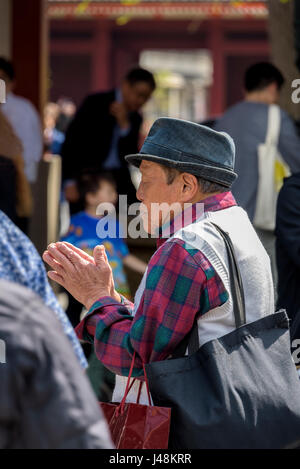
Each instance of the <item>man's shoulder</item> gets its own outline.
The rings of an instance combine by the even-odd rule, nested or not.
[[[27,113],[36,115],[38,114],[36,109],[34,105],[27,99],[23,97],[18,95],[12,94],[10,98],[10,100],[13,105],[18,107],[18,109]],[[8,106],[9,104],[9,99],[8,101]]]
[[[223,114],[217,121],[222,119],[224,117],[241,112],[243,112],[246,106],[245,105],[245,101],[240,101],[232,105],[226,109],[226,110]]]
[[[296,127],[295,124],[295,123],[291,116],[283,109],[278,106],[280,111],[281,121],[281,126],[286,126],[284,125],[290,126],[292,126],[291,125]]]
[[[169,260],[173,259],[178,263],[186,263],[197,268],[205,269],[208,267],[207,262],[208,262],[201,250],[196,248],[191,244],[187,241],[175,235],[175,236],[168,240],[163,243],[156,251],[152,257],[150,263],[154,263],[158,262],[162,264],[169,262]]]
[[[241,101],[229,108],[216,122],[213,128],[218,131],[227,131],[234,139],[236,144],[239,143],[244,142],[247,151],[257,146],[256,138],[260,141],[264,139],[267,126],[268,112],[268,105],[261,103]],[[256,136],[253,138],[249,141],[250,136]],[[236,160],[239,164],[240,159]]]

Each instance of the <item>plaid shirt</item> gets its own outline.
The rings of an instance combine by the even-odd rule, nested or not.
[[[144,363],[166,359],[190,331],[196,318],[212,309],[222,305],[228,300],[228,294],[220,278],[206,257],[198,250],[192,248],[185,242],[176,238],[176,233],[174,238],[166,243],[163,237],[158,238],[158,249],[152,257],[148,265],[145,289],[135,315],[131,315],[135,305],[122,297],[122,304],[110,297],[103,297],[96,301],[86,316],[76,328],[79,339],[94,342],[95,352],[100,361],[108,368],[119,375],[128,376],[134,350],[136,354],[133,376],[141,376],[143,372],[142,368]],[[236,204],[230,191],[205,198],[202,202],[204,206],[204,211],[215,211],[228,208]],[[192,208],[192,222],[196,221],[195,204]],[[169,233],[172,237],[173,221],[170,225]]]

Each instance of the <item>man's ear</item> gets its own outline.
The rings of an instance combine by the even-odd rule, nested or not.
[[[195,197],[195,196],[199,189],[197,178],[193,175],[188,173],[182,173],[182,177],[183,187],[182,194],[185,202],[187,202]]]

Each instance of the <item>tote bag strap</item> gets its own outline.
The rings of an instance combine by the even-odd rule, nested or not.
[[[214,223],[211,223],[217,230],[223,239],[225,243],[228,259],[230,285],[236,329],[246,323],[244,292],[241,275],[232,242],[228,233],[222,230],[219,226]],[[198,333],[198,327],[197,320],[195,320],[193,327],[189,335],[187,335],[172,354],[171,358],[178,358],[184,356],[187,348],[190,355],[196,352],[200,347]]]
[[[277,147],[279,138],[281,121],[280,110],[279,106],[274,104],[269,106],[268,113],[268,120],[266,138],[265,143],[268,145],[273,145]]]
[[[236,329],[246,323],[245,303],[243,286],[242,279],[240,271],[236,257],[234,248],[229,234],[224,231],[216,224],[212,223],[222,237],[225,243],[228,257],[230,285],[232,298]]]

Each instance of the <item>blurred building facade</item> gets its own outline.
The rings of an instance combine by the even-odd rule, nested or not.
[[[47,0],[0,0],[0,55],[12,60],[16,71],[16,82],[15,93],[29,99],[41,112],[48,98],[48,35]]]
[[[13,60],[16,69],[17,79],[15,92],[31,101],[42,112],[48,100],[56,102],[60,97],[69,97],[78,105],[86,95],[92,92],[113,88],[131,66],[139,64],[152,70],[158,79],[159,87],[158,92],[146,110],[145,124],[159,115],[171,115],[198,121],[210,116],[217,116],[229,105],[241,98],[243,72],[250,63],[269,58],[266,2],[257,1],[247,2],[179,0],[170,1],[134,0],[78,1],[38,0],[0,0],[0,54]],[[57,217],[59,186],[59,172],[54,160],[42,163],[40,176],[34,189],[35,211],[31,226],[31,237],[40,251],[55,237],[56,225],[53,221]]]
[[[172,96],[172,116],[180,109],[180,115],[196,120],[221,114],[225,108],[242,98],[242,79],[245,68],[254,62],[269,59],[269,51],[267,24],[267,2],[255,1],[248,2],[179,0],[171,1],[132,0],[80,1],[48,0],[48,16],[50,20],[50,97],[54,101],[67,93],[78,105],[87,93],[110,89],[117,84],[128,68],[139,63],[154,71],[162,80],[163,85]],[[197,94],[198,100],[192,112],[185,103],[193,100]],[[188,95],[183,98],[179,88],[187,90]],[[169,72],[169,89],[166,83],[166,72]],[[155,108],[149,113],[155,115]]]

